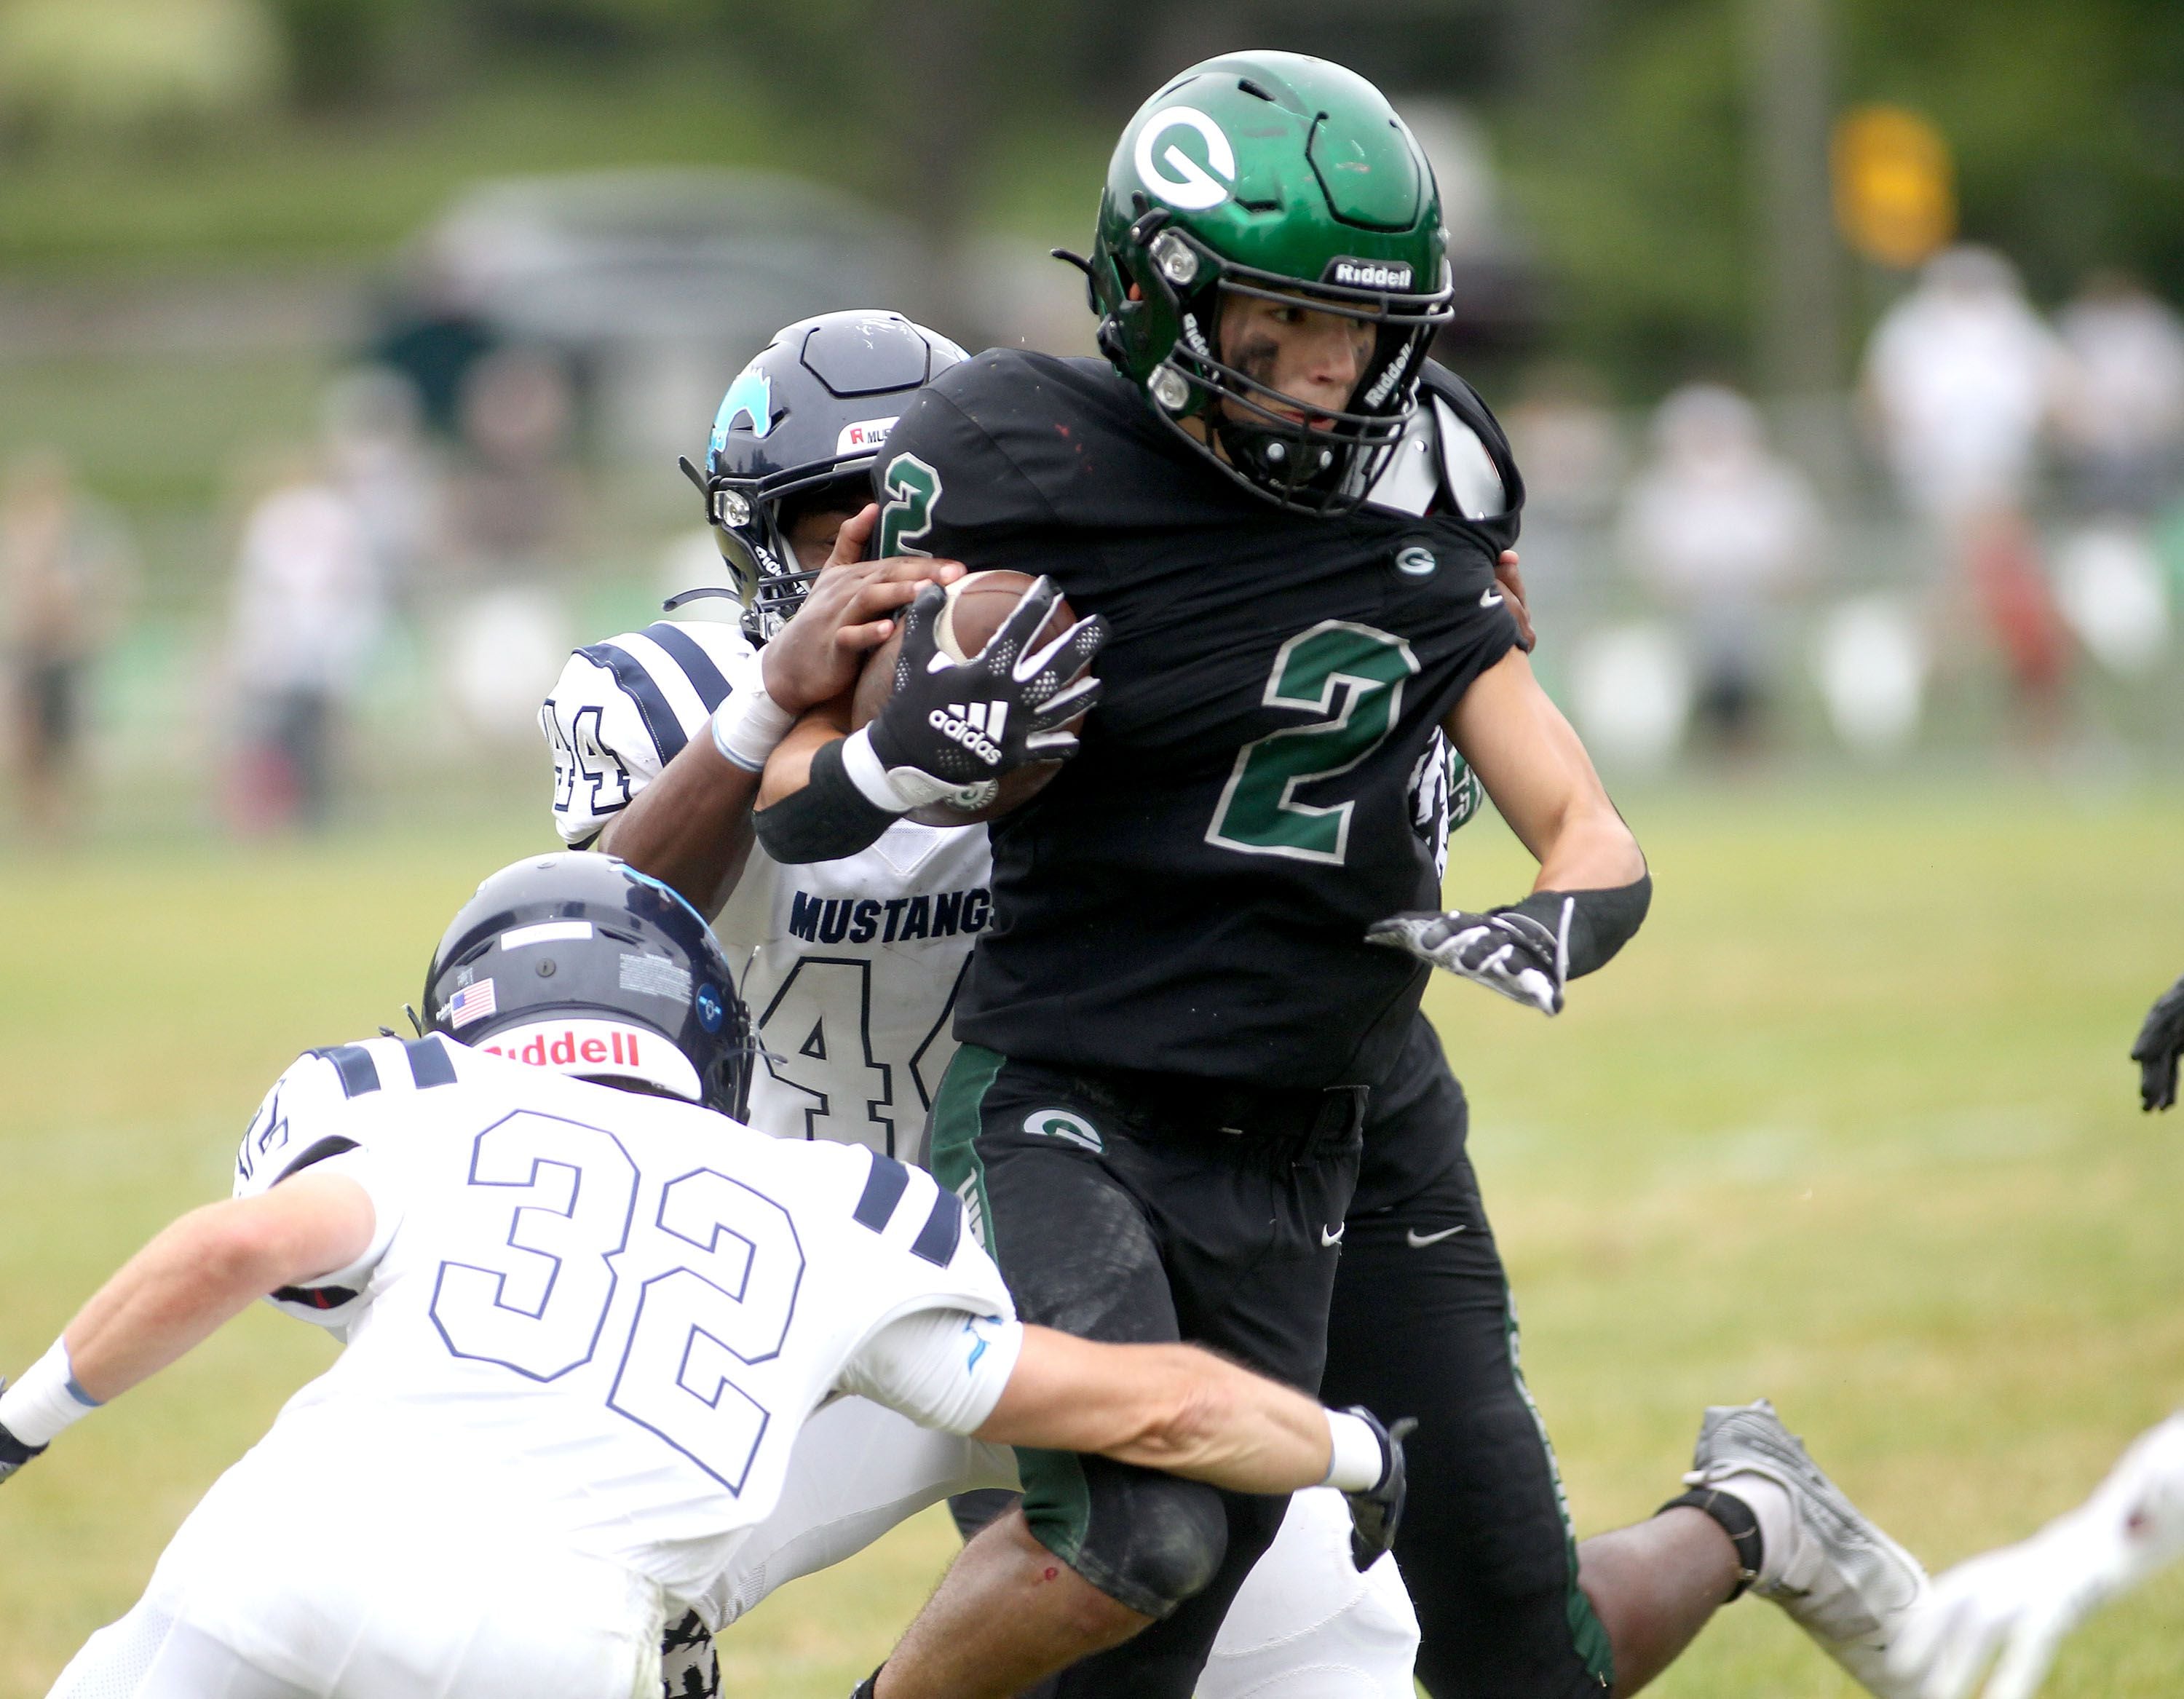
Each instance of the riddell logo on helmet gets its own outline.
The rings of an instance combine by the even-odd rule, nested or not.
[[[836,451],[838,456],[875,452],[884,444],[892,428],[897,421],[894,416],[850,423],[839,432]]]
[[[482,1044],[476,1047],[482,1051],[541,1067],[569,1067],[587,1064],[636,1068],[644,1065],[639,1049],[639,1032],[627,1028],[610,1028],[601,1037],[596,1028],[590,1034],[582,1035],[567,1028],[557,1035],[536,1030],[521,1044]]]
[[[997,742],[1007,716],[1008,705],[1003,701],[967,704],[961,717],[942,708],[934,708],[928,715],[929,725],[989,766],[999,766],[1003,753]]]
[[[1339,259],[1331,263],[1326,281],[1346,287],[1378,290],[1410,290],[1412,280],[1412,267],[1407,262],[1370,262],[1359,259]]]

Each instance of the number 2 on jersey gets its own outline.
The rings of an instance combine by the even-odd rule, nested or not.
[[[1368,626],[1330,619],[1289,638],[1278,651],[1262,699],[1266,706],[1312,710],[1324,718],[1270,733],[1241,749],[1205,837],[1208,844],[1240,852],[1339,865],[1345,861],[1355,800],[1316,805],[1296,800],[1299,787],[1348,772],[1389,735],[1400,714],[1404,685],[1421,667],[1407,641]]]
[[[931,508],[942,494],[942,482],[938,471],[912,454],[900,454],[887,466],[883,487],[889,499],[883,509],[878,525],[878,541],[873,559],[931,553],[918,544],[931,531]]]

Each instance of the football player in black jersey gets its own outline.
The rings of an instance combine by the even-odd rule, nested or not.
[[[1546,1441],[1517,1372],[1506,1284],[1463,1152],[1464,1101],[1417,1008],[1426,961],[1553,1013],[1568,979],[1601,966],[1637,927],[1650,892],[1643,861],[1574,735],[1532,680],[1491,568],[1513,533],[1522,488],[1499,428],[1466,386],[1424,358],[1447,297],[1437,203],[1424,157],[1377,91],[1324,61],[1251,53],[1195,67],[1146,103],[1116,150],[1089,276],[1105,363],[994,352],[948,371],[905,411],[883,457],[881,554],[914,549],[1047,576],[1111,632],[1080,754],[1035,800],[995,827],[996,922],[981,939],[956,1019],[961,1049],[934,1106],[933,1168],[973,1206],[1025,1315],[1099,1339],[1196,1338],[1307,1386],[1320,1378],[1329,1302],[1338,1316],[1328,1388],[1421,1419],[1410,1518],[1396,1541],[1426,1635],[1419,1674],[1435,1692],[1513,1696],[1635,1691],[1673,1658],[1720,1602],[1757,1584],[1877,1691],[1887,1635],[1925,1577],[1840,1497],[1763,1405],[1709,1413],[1690,1495],[1650,1521],[1574,1548]],[[874,1684],[883,1698],[1011,1691],[1078,1650],[1062,1693],[1187,1694],[1220,1613],[1280,1507],[1181,1490],[1092,1460],[1025,1454],[1025,1508],[980,1535]],[[802,857],[846,853],[966,765],[948,713],[917,721],[891,710],[884,723],[769,767],[756,829]],[[1532,895],[1486,914],[1442,913],[1433,863],[1408,827],[1407,782],[1451,738],[1542,866]],[[936,689],[931,590],[907,614],[898,702]],[[1035,674],[982,670],[985,724],[1046,705]],[[1361,1178],[1357,1136],[1375,1108]]]

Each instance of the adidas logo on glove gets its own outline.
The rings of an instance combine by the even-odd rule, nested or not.
[[[927,723],[989,766],[998,766],[1003,756],[999,742],[1008,713],[1008,703],[1000,700],[965,705],[959,715],[944,707],[935,707],[928,715]]]

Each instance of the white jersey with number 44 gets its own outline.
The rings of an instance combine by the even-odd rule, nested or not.
[[[861,1144],[907,1160],[916,1156],[928,1106],[954,1050],[952,1005],[975,938],[990,923],[992,860],[983,826],[934,829],[903,820],[860,855],[823,864],[784,866],[754,844],[746,869],[715,929],[733,958],[749,961],[740,989],[767,1053],[755,1076],[748,1119],[774,1136]],[[760,658],[734,625],[663,621],[574,652],[540,716],[555,761],[554,822],[565,843],[583,847],[692,739],[709,736],[708,716],[733,690],[749,688]]]

